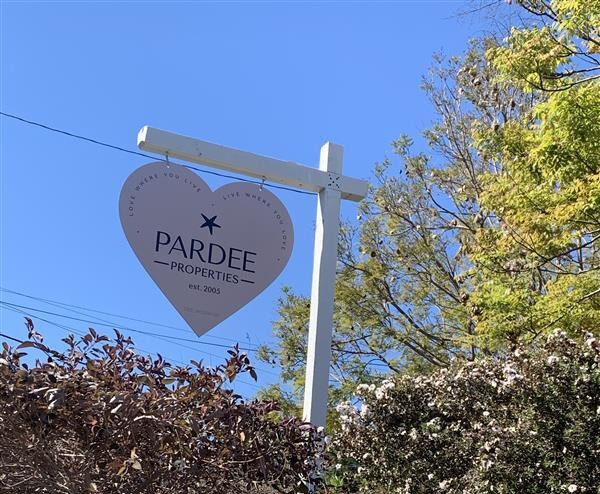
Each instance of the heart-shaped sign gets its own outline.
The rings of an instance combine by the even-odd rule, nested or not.
[[[143,266],[175,308],[198,335],[203,334],[241,308],[265,289],[281,272],[288,262],[293,246],[293,227],[287,209],[276,196],[255,184],[236,182],[222,186],[213,192],[203,180],[185,167],[157,162],[141,166],[128,177],[121,191],[119,206],[121,223],[128,241]]]

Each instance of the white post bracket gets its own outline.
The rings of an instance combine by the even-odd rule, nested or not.
[[[367,196],[368,182],[342,175],[343,147],[329,142],[322,146],[318,169],[287,161],[280,160],[235,149],[145,126],[138,132],[138,147],[143,150],[244,175],[317,193],[318,197],[313,266],[304,403],[304,420],[318,426],[325,426],[333,325],[334,292],[335,288],[340,207],[341,198],[357,202]]]

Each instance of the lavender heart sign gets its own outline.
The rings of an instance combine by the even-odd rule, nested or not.
[[[141,166],[129,176],[123,186],[119,202],[120,221],[128,241],[142,265],[167,298],[196,333],[200,336],[244,306],[273,282],[287,264],[293,248],[293,226],[286,208],[276,196],[258,185],[242,182],[230,183],[212,191],[202,179],[185,167],[156,162]]]

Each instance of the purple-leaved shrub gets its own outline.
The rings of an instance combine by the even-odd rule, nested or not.
[[[58,352],[47,347],[28,318],[29,339],[14,349],[4,342],[0,351],[0,493],[22,494],[35,493],[122,493],[183,494],[202,492],[221,494],[256,492],[296,493],[314,469],[315,454],[322,446],[322,437],[313,427],[294,418],[273,418],[277,405],[272,402],[244,402],[226,385],[241,373],[256,374],[246,355],[234,347],[225,363],[213,369],[205,368],[201,362],[175,367],[161,357],[155,359],[135,353],[131,340],[118,333],[114,342],[90,329],[89,333],[77,340],[71,336],[65,338],[66,351]],[[44,358],[34,364],[24,355],[32,350]]]

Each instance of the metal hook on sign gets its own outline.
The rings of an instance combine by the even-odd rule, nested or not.
[[[166,164],[167,168],[170,168],[169,153],[168,151],[165,152],[166,160]]]
[[[264,176],[261,178],[261,182],[259,187],[259,191],[262,192],[265,181],[265,177]]]

